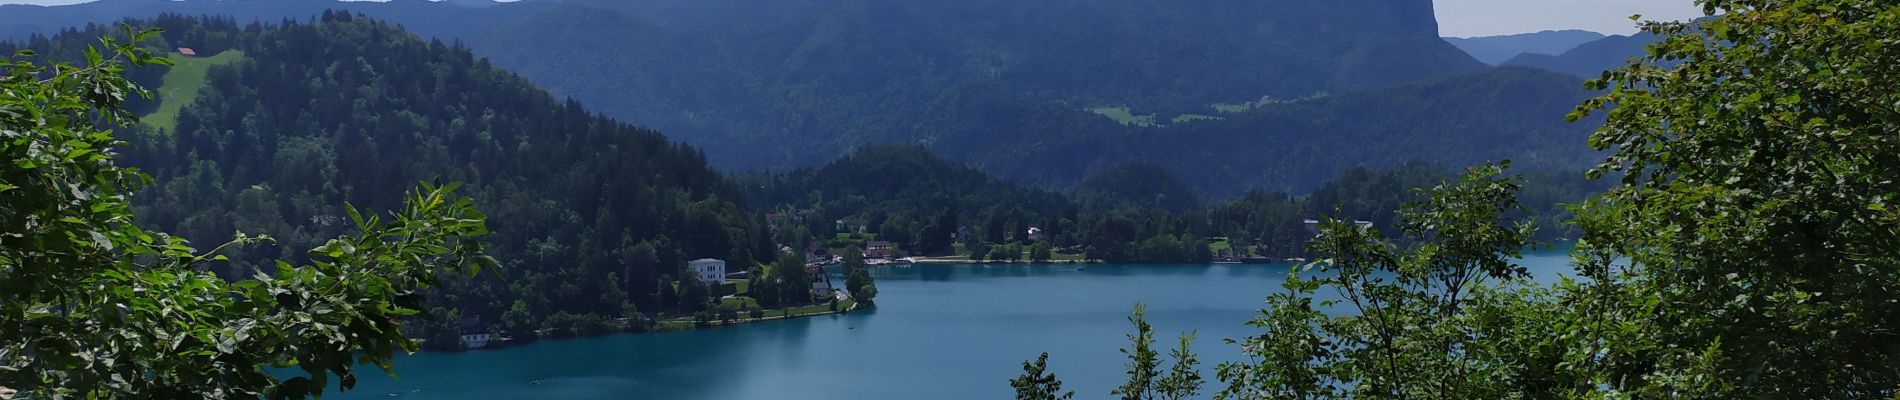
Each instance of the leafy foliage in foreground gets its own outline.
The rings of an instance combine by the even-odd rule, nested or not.
[[[1312,245],[1324,258],[1290,273],[1284,285],[1288,292],[1268,297],[1267,307],[1248,324],[1267,330],[1263,334],[1237,341],[1252,361],[1221,364],[1218,376],[1229,385],[1220,393],[1223,398],[1505,398],[1537,377],[1516,374],[1509,367],[1518,362],[1508,345],[1514,320],[1488,316],[1500,289],[1523,283],[1528,273],[1512,262],[1529,242],[1532,227],[1502,219],[1503,212],[1518,206],[1515,195],[1519,182],[1500,176],[1502,168],[1488,166],[1474,170],[1458,181],[1434,188],[1431,197],[1407,207],[1401,217],[1407,248],[1387,240],[1377,231],[1329,220]],[[1316,300],[1316,291],[1326,287],[1342,293],[1338,299]],[[1344,315],[1329,316],[1319,310],[1342,310]]]
[[[1623,172],[1623,185],[1583,205],[1581,222],[1588,233],[1582,267],[1594,280],[1582,287],[1607,324],[1625,329],[1586,330],[1586,338],[1601,338],[1600,358],[1585,359],[1595,382],[1638,394],[1703,393],[1713,397],[1875,398],[1892,396],[1900,387],[1900,212],[1900,48],[1900,6],[1874,0],[1770,1],[1699,0],[1714,17],[1697,23],[1650,23],[1644,29],[1661,38],[1642,59],[1591,84],[1609,92],[1578,111],[1607,113],[1609,121],[1591,136],[1592,147],[1613,152],[1593,173]]]
[[[311,250],[307,266],[278,261],[270,272],[253,271],[254,279],[229,283],[206,270],[225,259],[218,249],[270,239],[239,234],[235,241],[198,253],[181,238],[141,228],[134,219],[129,195],[151,179],[135,170],[117,166],[113,133],[98,127],[132,120],[123,106],[128,97],[147,94],[122,77],[125,67],[165,63],[133,44],[157,34],[126,29],[118,34],[132,42],[107,39],[84,50],[84,64],[38,64],[30,51],[0,63],[0,152],[6,160],[0,171],[0,257],[0,393],[29,398],[304,398],[332,386],[353,387],[356,365],[375,365],[388,372],[394,353],[418,349],[399,329],[400,322],[417,313],[439,270],[472,272],[491,262],[475,238],[487,234],[483,217],[468,199],[451,194],[456,185],[424,187],[405,194],[401,208],[387,216],[363,215],[352,207],[346,208],[357,233],[330,240]],[[263,368],[297,368],[303,375],[281,381]]]

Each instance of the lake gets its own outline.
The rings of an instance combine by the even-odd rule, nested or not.
[[[1000,399],[1014,396],[1007,380],[1019,375],[1021,362],[1049,351],[1051,368],[1079,398],[1104,398],[1123,377],[1124,360],[1118,352],[1133,328],[1125,319],[1136,302],[1145,303],[1163,356],[1180,332],[1197,331],[1194,347],[1203,361],[1207,392],[1218,391],[1211,365],[1239,358],[1238,349],[1221,341],[1258,333],[1244,324],[1279,286],[1291,266],[1286,264],[1188,266],[1095,264],[1079,271],[1075,266],[929,265],[881,267],[874,270],[880,291],[878,310],[700,330],[545,341],[528,345],[462,353],[422,353],[398,360],[399,380],[369,369],[363,372],[357,389],[331,398],[368,399]],[[1563,248],[1529,253],[1521,263],[1544,278],[1568,272]]]

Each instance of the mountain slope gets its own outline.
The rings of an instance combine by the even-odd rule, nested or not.
[[[942,149],[972,147],[964,143],[936,146],[951,157],[970,160],[982,168],[1019,181],[1060,184],[1135,160],[1164,166],[1209,197],[1226,197],[1254,189],[1304,193],[1354,165],[1381,168],[1415,160],[1441,165],[1464,165],[1510,158],[1526,169],[1579,169],[1595,159],[1584,142],[1594,122],[1566,123],[1562,117],[1587,96],[1578,78],[1529,68],[1510,67],[1386,88],[1353,92],[1309,100],[1262,105],[1246,112],[1222,114],[1224,120],[1191,122],[1160,127],[1123,127],[1106,118],[1033,103],[973,87],[958,96],[971,99],[944,107],[987,107],[981,112],[1005,118],[983,121],[925,120],[918,129],[942,129],[941,140],[993,141],[983,152],[957,153]],[[954,135],[946,132],[980,132],[972,135]]]
[[[1178,109],[1271,96],[1286,97],[1378,86],[1473,69],[1480,65],[1436,38],[1429,13],[1415,14],[1424,2],[1408,1],[1353,12],[1324,1],[1221,1],[1184,3],[1137,0],[1093,1],[810,1],[776,16],[740,15],[714,26],[682,26],[658,12],[611,2],[572,2],[469,43],[503,66],[520,70],[543,85],[671,132],[684,132],[689,141],[715,149],[715,163],[734,168],[808,165],[864,144],[926,140],[909,129],[948,90],[962,85],[993,84],[1033,102],[1072,106],[1117,105]],[[612,51],[566,44],[602,38],[628,38],[635,45]],[[693,15],[726,8],[730,2],[703,2],[666,12]],[[986,120],[990,115],[957,113],[949,118]]]
[[[1581,95],[1575,80],[1553,74],[1531,75],[1490,70],[1438,37],[1427,0],[1384,1],[1350,6],[1319,0],[1169,2],[1157,0],[1044,0],[1040,1],[822,0],[779,2],[676,0],[510,2],[480,9],[420,1],[320,3],[391,19],[423,35],[457,38],[497,66],[507,68],[560,96],[570,96],[613,117],[661,130],[705,150],[714,165],[727,170],[782,169],[823,163],[864,145],[891,143],[918,144],[1006,179],[1047,189],[1072,187],[1085,177],[1133,161],[1167,167],[1203,193],[1222,198],[1256,188],[1303,192],[1354,165],[1386,166],[1416,159],[1450,164],[1511,157],[1530,167],[1569,168],[1583,166],[1582,127],[1557,120]],[[1150,128],[1122,126],[1085,110],[1096,107],[1123,107],[1167,117],[1192,114],[1223,117]],[[199,1],[107,0],[73,8],[94,10],[217,9]],[[227,2],[232,14],[298,13],[311,2]],[[1247,111],[1221,112],[1210,105],[1249,103]],[[1497,149],[1493,140],[1538,145]],[[0,13],[0,20],[29,18],[31,13]]]
[[[1446,38],[1446,41],[1459,48],[1478,60],[1491,65],[1499,65],[1512,58],[1525,53],[1552,55],[1559,54],[1586,43],[1604,38],[1604,34],[1580,30],[1547,30],[1538,32],[1508,35],[1461,38]]]
[[[952,87],[993,84],[1031,102],[1078,109],[1095,106],[1127,106],[1146,109],[1189,110],[1215,104],[1358,90],[1477,70],[1483,65],[1438,38],[1430,0],[1395,0],[1349,5],[1323,0],[1219,0],[1188,2],[1149,0],[938,1],[934,0],[819,0],[788,2],[653,0],[644,1],[588,0],[515,2],[478,8],[421,1],[353,2],[105,0],[66,8],[0,7],[0,26],[76,24],[161,12],[229,14],[241,21],[309,18],[317,7],[336,7],[392,21],[420,34],[455,40],[561,96],[570,96],[618,118],[663,130],[709,150],[715,164],[730,170],[813,165],[864,144],[932,141],[912,128]],[[988,119],[990,114],[954,114],[941,118]],[[944,149],[960,153],[985,149]]]

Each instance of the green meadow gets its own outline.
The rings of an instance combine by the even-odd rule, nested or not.
[[[159,106],[154,112],[140,118],[142,123],[165,130],[170,130],[176,128],[176,120],[183,107],[193,102],[205,85],[208,70],[214,66],[231,64],[243,58],[243,52],[232,50],[208,57],[188,57],[178,54],[173,54],[168,57],[174,64],[164,76],[162,83],[156,92],[159,100]]]

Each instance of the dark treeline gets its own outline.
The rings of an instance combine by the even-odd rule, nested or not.
[[[421,40],[397,27],[344,13],[326,13],[314,20],[240,26],[228,20],[166,16],[134,24],[167,29],[155,46],[192,46],[205,56],[229,49],[244,51],[242,62],[211,69],[200,97],[179,116],[175,127],[128,126],[119,131],[129,144],[122,161],[151,173],[156,181],[136,196],[140,222],[203,244],[223,243],[235,232],[271,235],[277,243],[225,250],[233,258],[227,277],[246,277],[267,259],[306,260],[300,252],[353,227],[340,207],[347,202],[361,209],[390,209],[402,203],[401,194],[421,181],[459,181],[496,228],[490,252],[502,266],[470,278],[449,277],[432,293],[433,318],[420,333],[435,347],[449,346],[458,330],[495,330],[523,339],[542,329],[553,335],[584,333],[635,312],[691,311],[700,301],[667,303],[676,287],[693,284],[684,261],[699,258],[725,258],[736,271],[774,259],[776,247],[730,185],[707,165],[703,153],[650,131],[600,116],[571,101],[560,101],[513,74],[493,67],[458,45]],[[26,42],[46,54],[72,56],[108,31],[88,28]],[[141,84],[157,88],[157,75],[142,70],[135,74]]]
[[[813,243],[836,248],[867,239],[893,242],[903,254],[918,256],[966,255],[979,259],[1000,255],[1036,260],[1036,245],[1048,246],[1052,253],[1113,262],[1206,262],[1218,258],[1278,258],[1304,256],[1313,229],[1306,220],[1328,218],[1369,222],[1383,230],[1393,228],[1399,206],[1418,198],[1414,188],[1431,187],[1457,176],[1451,170],[1424,163],[1409,163],[1387,169],[1353,168],[1307,195],[1254,191],[1233,199],[1205,203],[1174,176],[1153,165],[1131,165],[1110,169],[1065,194],[1020,187],[935,155],[919,145],[870,145],[830,165],[774,175],[752,174],[736,178],[753,204],[772,207],[778,242]],[[1522,217],[1552,225],[1568,217],[1561,204],[1602,189],[1604,184],[1561,173],[1526,172]],[[1544,239],[1559,239],[1575,233],[1559,228],[1540,231]],[[982,251],[1008,245],[1010,251]]]

